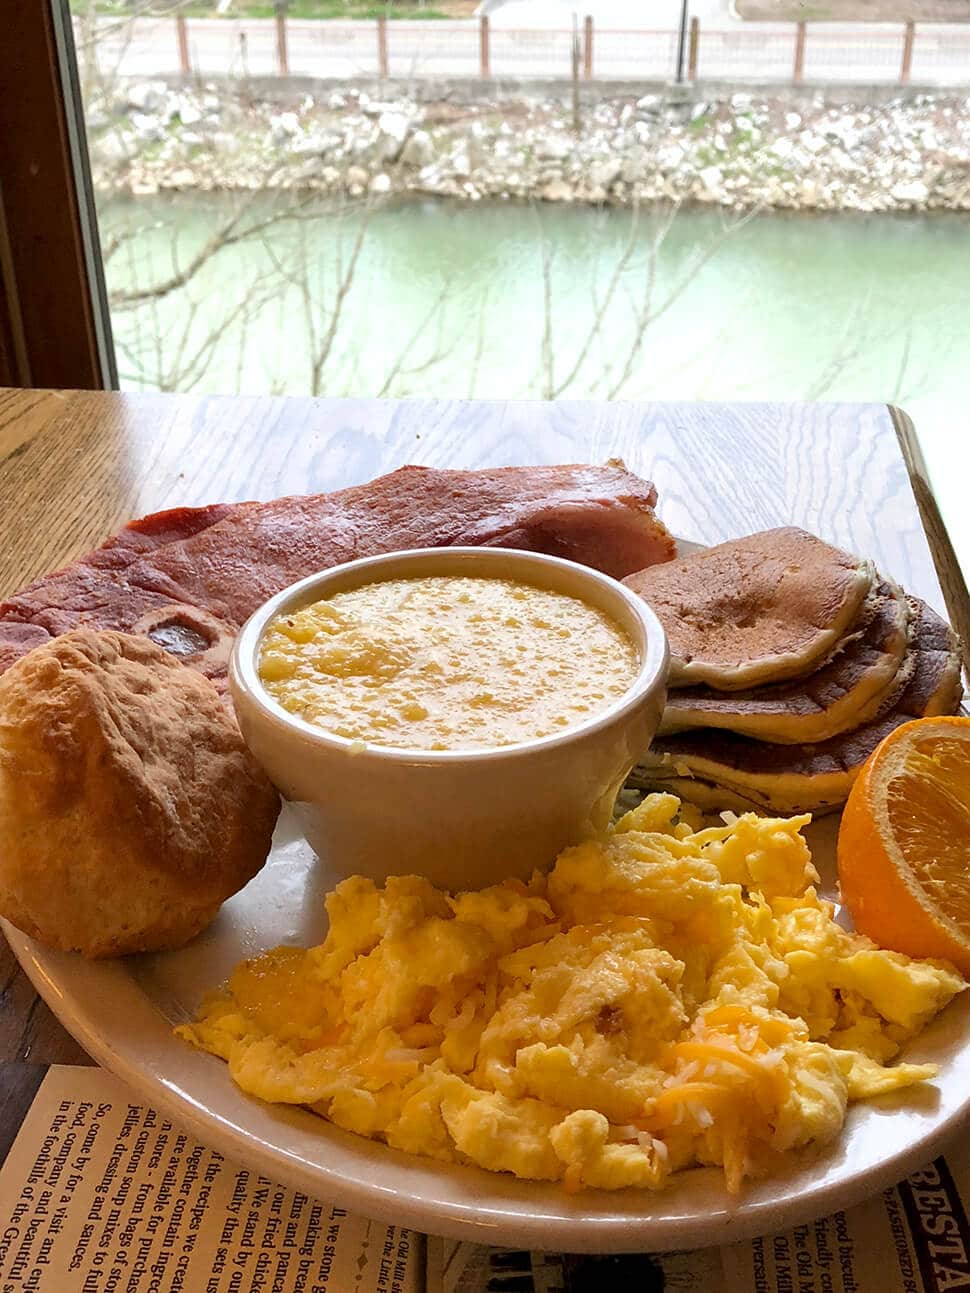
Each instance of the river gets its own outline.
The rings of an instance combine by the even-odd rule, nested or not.
[[[343,214],[280,206],[280,200],[189,194],[109,201],[101,210],[116,337],[123,387],[296,394],[693,399],[831,399],[895,401],[940,425],[964,415],[970,359],[970,216],[758,215],[740,225],[709,209],[680,210],[674,217],[578,207],[450,204],[431,201]],[[118,296],[184,279],[186,284],[135,306]],[[234,242],[241,229],[261,230]]]

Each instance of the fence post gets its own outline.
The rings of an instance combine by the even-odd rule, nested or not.
[[[797,85],[802,83],[804,71],[804,62],[807,26],[803,20],[797,23],[793,73],[793,82]]]
[[[592,79],[593,71],[594,27],[592,15],[586,15],[584,21],[584,79],[588,80]]]
[[[482,15],[480,19],[480,74],[483,79],[490,79],[490,27],[488,15]]]
[[[387,78],[389,74],[387,23],[387,16],[378,16],[377,21],[378,73],[381,78]]]
[[[690,26],[688,64],[688,81],[693,83],[697,80],[699,55],[700,25],[698,17],[692,17]]]
[[[909,83],[911,74],[915,31],[915,24],[913,20],[908,20],[905,25],[905,29],[900,74],[900,84],[905,85]]]
[[[180,69],[183,74],[187,75],[191,72],[189,53],[187,19],[183,13],[178,13],[176,17],[176,28]]]
[[[286,20],[287,0],[277,0],[275,9],[278,67],[280,76],[289,76]]]

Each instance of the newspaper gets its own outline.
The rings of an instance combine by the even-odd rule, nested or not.
[[[970,1231],[963,1199],[970,1199],[970,1145],[961,1145],[862,1205],[774,1235],[727,1247],[683,1253],[604,1256],[529,1253],[453,1242],[348,1214],[342,1207],[285,1188],[203,1146],[129,1093],[120,1081],[100,1069],[54,1066],[42,1083],[0,1171],[0,1293],[590,1293],[664,1293],[941,1293],[970,1288]]]
[[[503,1288],[539,1293],[605,1293],[612,1290],[634,1293],[831,1293],[948,1293],[952,1290],[970,1290],[970,1230],[964,1200],[970,1200],[970,1144],[952,1145],[946,1159],[938,1158],[904,1180],[849,1211],[841,1211],[780,1233],[722,1248],[683,1253],[602,1257],[510,1253],[427,1238],[428,1293],[484,1293]],[[519,1283],[499,1282],[500,1273],[516,1270]]]
[[[424,1293],[424,1240],[407,1230],[370,1221],[281,1186],[203,1146],[151,1108],[133,1098],[121,1082],[99,1069],[55,1065],[49,1070],[0,1171],[0,1293],[250,1293]]]

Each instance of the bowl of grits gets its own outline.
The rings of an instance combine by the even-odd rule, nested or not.
[[[565,560],[511,549],[424,549],[359,560],[307,578],[272,598],[244,625],[233,650],[229,678],[237,715],[248,744],[285,797],[294,804],[309,842],[340,875],[361,874],[381,881],[389,875],[419,874],[450,888],[477,888],[551,864],[561,849],[605,828],[618,789],[655,734],[664,703],[668,654],[664,631],[646,604],[612,578]]]

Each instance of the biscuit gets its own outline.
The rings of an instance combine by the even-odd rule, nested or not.
[[[210,923],[224,900],[244,886],[266,861],[280,805],[279,796],[249,752],[213,684],[146,638],[81,628],[35,648],[0,677],[0,913],[27,934],[57,948],[102,957],[180,946]]]

